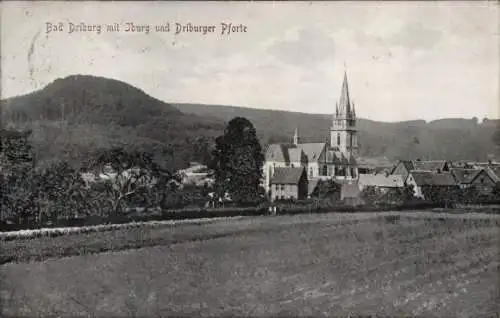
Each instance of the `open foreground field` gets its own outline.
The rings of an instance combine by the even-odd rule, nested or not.
[[[265,316],[320,316],[335,317],[351,315],[469,317],[497,317],[500,310],[500,231],[498,215],[406,213],[374,213],[307,215],[268,217],[237,218],[156,228],[127,230],[2,242],[2,259],[19,262],[6,263],[0,267],[2,314],[9,316],[92,316],[148,317],[183,316]],[[92,254],[85,252],[138,247],[142,245],[150,245],[142,248]],[[62,258],[50,258],[70,250],[77,251],[80,255]]]

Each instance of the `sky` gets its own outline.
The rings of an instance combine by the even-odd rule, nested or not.
[[[454,2],[281,2],[51,2],[5,2],[1,4],[1,97],[5,98],[28,93],[43,87],[56,79],[75,74],[88,74],[121,80],[137,87],[152,96],[167,102],[201,103],[328,114],[332,113],[339,98],[343,75],[347,72],[351,97],[355,104],[358,117],[384,121],[398,121],[419,119],[500,117],[499,88],[499,6],[497,2],[466,1]],[[176,35],[175,24],[215,25],[214,32],[204,34],[182,32]],[[71,24],[101,25],[101,32],[71,32]],[[246,26],[246,32],[221,33],[221,23]],[[150,26],[149,32],[126,32],[127,23]],[[63,31],[47,31],[47,22],[57,25],[62,22]],[[157,32],[154,26],[170,24],[170,32]],[[106,31],[106,25],[118,23],[120,31]]]

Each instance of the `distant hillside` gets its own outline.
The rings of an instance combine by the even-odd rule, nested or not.
[[[289,142],[295,127],[299,127],[300,135],[303,141],[327,141],[332,118],[328,115],[318,115],[280,111],[261,110],[241,107],[167,103],[149,96],[139,89],[120,81],[94,76],[75,75],[58,80],[35,92],[1,101],[2,113],[2,125],[20,129],[33,129],[33,141],[36,147],[38,160],[45,161],[57,158],[64,158],[74,162],[79,162],[95,149],[117,146],[153,151],[162,162],[173,169],[185,167],[191,161],[205,161],[214,138],[222,133],[227,122],[237,116],[244,116],[253,122],[264,146],[271,142]],[[385,156],[392,160],[403,158],[461,159],[484,160],[497,150],[491,138],[499,122],[491,120],[480,124],[473,120],[461,119],[446,119],[427,123],[421,120],[393,123],[386,123],[359,119],[361,155],[371,157]]]
[[[370,157],[385,156],[392,160],[407,158],[466,160],[486,160],[489,154],[498,156],[499,152],[491,138],[498,125],[498,120],[490,120],[480,124],[472,119],[448,119],[438,120],[427,123],[423,120],[419,120],[400,122],[379,122],[360,118],[358,122],[360,149],[361,155]],[[226,121],[235,116],[244,116],[253,122],[264,143],[275,142],[290,142],[295,128],[299,126],[299,133],[303,142],[320,141],[328,139],[331,122],[331,115],[322,115],[270,110],[266,110],[238,107],[191,104],[173,104],[183,112],[201,116],[208,116]]]
[[[49,160],[53,158],[65,158],[72,161],[78,161],[97,148],[106,148],[117,146],[152,151],[158,154],[162,160],[172,167],[182,167],[192,160],[202,161],[204,155],[203,142],[199,137],[204,137],[209,141],[222,132],[225,124],[217,119],[211,120],[200,116],[184,114],[176,108],[169,104],[149,96],[139,89],[120,81],[99,77],[79,75],[73,75],[53,82],[42,89],[29,94],[8,99],[2,101],[2,124],[22,129],[33,128],[33,140],[37,148],[37,155],[40,160]]]

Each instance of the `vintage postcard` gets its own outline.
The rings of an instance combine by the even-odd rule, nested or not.
[[[500,232],[500,179],[499,6],[497,1],[418,2],[350,1],[183,2],[3,1],[1,5],[0,70],[1,123],[0,138],[0,310],[3,317],[167,317],[171,316],[252,317],[353,317],[374,315],[384,317],[489,317],[499,314]]]

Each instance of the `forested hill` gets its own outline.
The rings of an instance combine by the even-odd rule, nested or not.
[[[160,159],[173,169],[185,166],[192,160],[202,161],[208,152],[207,145],[223,131],[225,123],[217,119],[185,114],[169,104],[149,96],[139,89],[121,81],[99,77],[83,75],[74,75],[62,79],[58,79],[40,90],[21,96],[2,100],[2,125],[16,128],[33,130],[32,140],[36,146],[38,159],[45,160],[59,157],[76,163],[98,148],[108,148],[118,146],[154,152]]]
[[[156,99],[146,94],[141,90],[126,83],[111,79],[85,75],[73,75],[53,82],[41,89],[26,95],[2,100],[2,125],[20,129],[33,129],[32,137],[39,160],[62,159],[79,162],[95,149],[117,146],[152,151],[165,163],[174,169],[186,166],[191,161],[206,161],[213,138],[223,132],[226,122],[236,116],[246,117],[254,124],[264,146],[270,142],[290,142],[294,128],[298,126],[303,141],[326,141],[331,119],[330,115],[317,115],[280,111],[273,111],[227,106],[210,106],[198,104],[173,104]],[[360,119],[359,123],[361,151],[362,156],[386,156],[392,160],[411,157],[485,160],[487,156],[495,151],[491,136],[497,127],[491,120],[485,124],[465,119],[448,119],[428,123],[421,121],[386,123]]]
[[[360,118],[358,122],[360,150],[361,155],[370,157],[385,156],[392,160],[408,158],[463,160],[486,160],[489,155],[498,155],[499,151],[492,139],[493,134],[499,127],[499,120],[487,120],[479,124],[477,119],[466,119],[458,118],[444,119],[428,122],[421,120],[398,122],[379,122]],[[298,127],[302,142],[322,141],[327,139],[331,122],[331,115],[308,114],[304,113],[226,106],[191,104],[173,104],[183,112],[197,115],[214,117],[226,121],[235,116],[244,116],[253,122],[264,144],[271,142],[290,142],[295,128]]]

